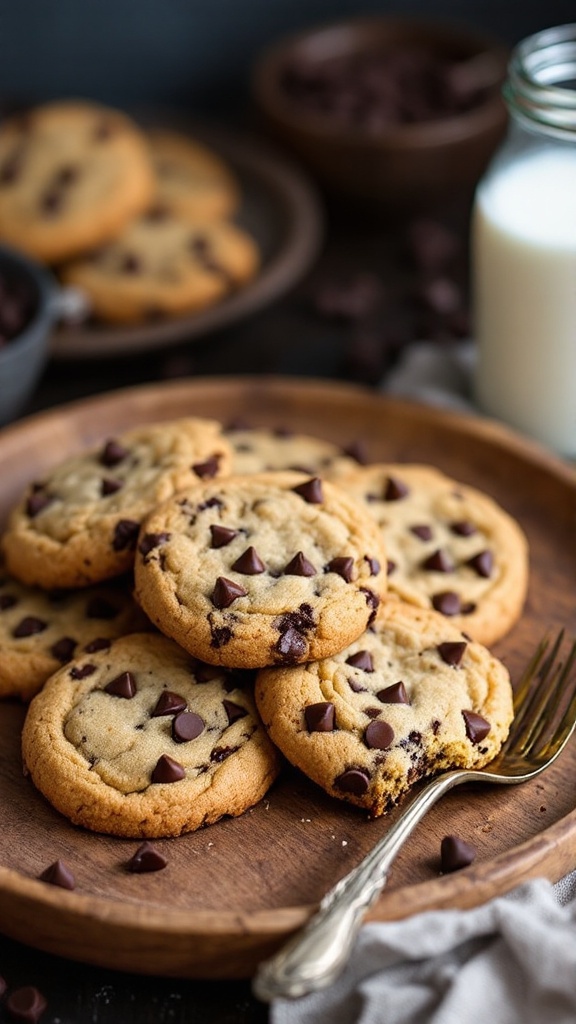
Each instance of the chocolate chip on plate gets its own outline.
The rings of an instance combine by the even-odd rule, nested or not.
[[[476,851],[474,847],[466,841],[455,835],[446,835],[441,841],[441,869],[442,873],[449,873],[465,867],[472,863],[476,855]]]
[[[57,859],[39,874],[39,879],[53,885],[70,890],[75,889],[75,877],[67,866],[62,860]]]
[[[126,869],[132,873],[147,873],[157,871],[165,868],[167,864],[167,860],[151,842],[145,840],[137,849],[133,855],[126,864]]]

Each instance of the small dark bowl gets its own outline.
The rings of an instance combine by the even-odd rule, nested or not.
[[[57,315],[56,284],[49,272],[30,258],[3,244],[0,248],[0,303],[11,303],[13,307],[10,318],[16,326],[16,334],[9,331],[2,337],[0,345],[0,425],[5,425],[24,411],[33,394],[49,358],[50,334]]]
[[[412,214],[431,210],[460,195],[470,196],[505,132],[508,117],[501,93],[510,50],[495,38],[467,26],[413,18],[371,16],[316,27],[282,41],[263,52],[253,68],[251,87],[253,100],[265,131],[299,159],[329,194],[364,201],[391,213]],[[290,69],[305,67],[324,73],[328,65],[358,58],[375,60],[377,55],[411,51],[417,49],[439,61],[459,63],[463,67],[475,67],[467,62],[477,57],[476,70],[487,82],[468,109],[444,114],[437,119],[415,120],[409,123],[389,122],[368,130],[295,100],[286,84]]]

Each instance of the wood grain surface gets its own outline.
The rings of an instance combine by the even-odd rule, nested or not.
[[[128,971],[197,978],[246,978],[310,913],[327,889],[353,866],[388,828],[396,813],[370,823],[360,810],[331,799],[294,769],[286,768],[266,799],[239,819],[224,820],[194,834],[157,842],[169,862],[165,870],[149,875],[130,875],[125,866],[138,843],[94,834],[75,827],[51,808],[22,773],[19,737],[25,710],[17,701],[0,705],[0,930],[10,937],[67,958]],[[28,418],[0,432],[0,522],[25,485],[62,457],[136,424],[195,414],[228,420],[241,416],[254,425],[287,426],[346,444],[358,440],[365,442],[370,459],[432,463],[458,480],[486,490],[520,521],[530,540],[531,579],[522,621],[492,650],[506,662],[514,678],[545,627],[574,627],[576,567],[576,473],[571,466],[493,422],[385,398],[365,388],[315,380],[226,377],[183,380],[119,390]],[[396,919],[430,908],[472,906],[540,874],[554,881],[576,866],[576,798],[573,785],[576,746],[574,742],[541,778],[517,788],[478,786],[453,791],[430,812],[396,860],[385,892],[370,913],[372,919]],[[457,833],[477,847],[477,859],[468,869],[443,877],[439,871],[440,840],[447,833]],[[76,877],[76,889],[69,893],[36,880],[39,873],[58,857],[66,861]]]

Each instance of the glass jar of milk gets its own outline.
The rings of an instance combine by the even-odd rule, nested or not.
[[[471,229],[472,295],[478,361],[475,376],[475,399],[480,410],[509,424],[564,456],[576,456],[576,24],[547,29],[521,42],[512,53],[503,94],[510,114],[508,136],[476,190]]]

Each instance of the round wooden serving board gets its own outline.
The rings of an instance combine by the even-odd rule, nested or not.
[[[396,814],[370,823],[360,810],[331,799],[295,770],[287,767],[265,800],[240,818],[225,820],[190,835],[157,842],[169,862],[165,870],[145,875],[129,874],[124,865],[139,843],[93,834],[73,826],[51,808],[22,773],[19,736],[25,709],[15,701],[0,705],[0,930],[13,938],[65,957],[128,971],[197,978],[246,977],[306,918],[328,888],[354,865],[386,830]],[[119,390],[26,419],[0,432],[1,520],[26,483],[67,454],[137,424],[195,414],[228,421],[241,416],[254,425],[286,426],[341,442],[365,440],[370,459],[432,463],[456,479],[487,491],[518,519],[528,535],[531,549],[531,581],[523,620],[493,650],[508,663],[513,679],[546,626],[574,628],[576,565],[576,472],[534,444],[491,422],[388,399],[364,388],[319,381],[263,378],[202,378]],[[576,866],[576,799],[573,782],[576,765],[576,742],[572,742],[553,767],[537,780],[519,787],[476,787],[450,793],[430,813],[398,857],[382,897],[370,913],[372,919],[394,919],[437,907],[470,907],[539,874],[554,881]],[[439,872],[440,840],[447,833],[457,833],[478,848],[474,865],[444,877]],[[66,861],[77,879],[72,893],[37,881],[38,874],[58,857]]]

